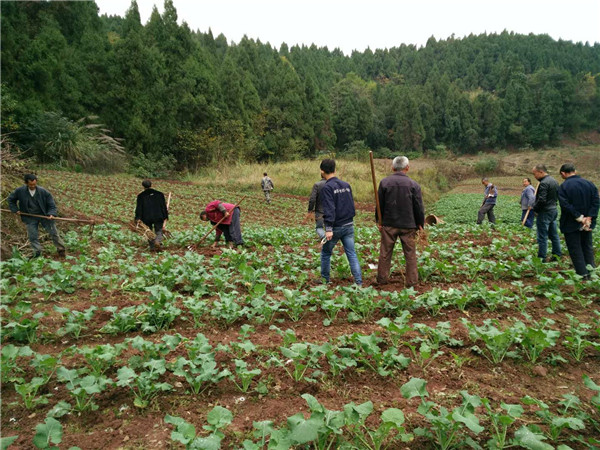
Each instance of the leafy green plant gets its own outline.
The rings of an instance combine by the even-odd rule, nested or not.
[[[89,410],[93,411],[98,409],[98,405],[94,401],[95,396],[105,390],[107,386],[113,385],[113,381],[102,375],[98,376],[92,375],[85,375],[85,370],[79,369],[67,369],[61,366],[57,371],[57,376],[60,381],[65,382],[68,390],[75,400],[74,410],[81,412]]]
[[[153,359],[143,365],[146,369],[138,374],[132,369],[127,366],[121,367],[117,372],[117,386],[124,387],[128,387],[134,393],[134,405],[139,408],[143,408],[147,407],[152,399],[160,393],[173,389],[171,385],[165,382],[158,382],[159,378],[166,370],[165,359]]]
[[[77,349],[77,352],[83,356],[89,367],[92,375],[99,376],[105,373],[110,368],[116,364],[116,359],[123,351],[128,346],[121,343],[115,345],[107,344],[98,345],[94,347],[84,346]]]
[[[241,392],[246,393],[249,389],[253,379],[257,376],[261,374],[261,370],[257,368],[252,370],[249,369],[247,363],[243,360],[236,359],[234,362],[235,364],[235,373],[231,373],[230,378],[235,385]]]
[[[19,375],[24,373],[22,366],[18,361],[18,358],[30,356],[34,353],[29,346],[21,346],[19,347],[12,344],[2,345],[0,360],[0,379],[3,384],[7,382],[24,381]]]
[[[41,377],[34,377],[28,382],[23,381],[15,383],[15,390],[20,396],[26,409],[31,409],[36,406],[42,404],[47,404],[48,400],[47,398],[51,394],[38,395],[40,389],[46,385],[45,380]]]
[[[545,402],[536,399],[526,395],[522,400],[523,403],[527,405],[534,405],[540,408],[536,413],[546,424],[549,430],[545,433],[553,442],[557,440],[564,429],[568,428],[574,430],[583,430],[585,426],[582,420],[576,417],[561,415],[556,415],[551,412],[549,407]],[[570,403],[567,403],[561,413],[566,414],[570,408]],[[534,428],[532,428],[537,432],[540,431]]]
[[[514,353],[509,353],[509,349],[516,340],[517,336],[513,327],[508,327],[502,330],[498,328],[499,322],[494,319],[488,319],[484,320],[483,325],[479,327],[469,322],[463,318],[462,322],[468,330],[470,339],[475,342],[480,339],[485,344],[485,348],[475,346],[471,349],[481,354],[493,364],[498,364],[508,355],[514,355]]]
[[[482,398],[481,401],[484,407],[490,422],[491,428],[492,426],[491,433],[492,438],[488,441],[488,448],[493,449],[502,449],[506,447],[508,443],[507,438],[507,433],[510,426],[525,412],[521,405],[509,404],[501,402],[500,407],[502,409],[493,408],[490,400],[486,398]]]
[[[91,320],[97,308],[95,305],[82,312],[62,307],[56,306],[55,305],[54,310],[62,314],[66,321],[65,325],[61,328],[58,331],[59,336],[70,335],[76,339],[79,339],[82,329],[85,327],[85,323]]]
[[[555,322],[551,319],[544,318],[538,323],[534,323],[529,326],[520,321],[516,322],[514,328],[518,335],[517,341],[520,345],[528,359],[535,364],[543,351],[547,348],[555,346],[560,334],[558,330],[547,329],[547,326],[552,326]]]
[[[171,434],[171,439],[184,445],[188,450],[199,449],[216,449],[220,448],[221,441],[225,436],[221,430],[230,424],[233,420],[233,416],[229,410],[220,406],[216,406],[208,413],[207,418],[208,425],[202,427],[212,433],[206,437],[197,436],[195,427],[180,417],[166,415],[164,419],[166,423],[174,425],[176,428]]]
[[[570,321],[570,325],[564,340],[563,344],[569,351],[572,357],[578,362],[582,360],[586,349],[590,347],[600,349],[600,345],[585,338],[590,334],[591,325],[579,322],[576,318],[568,314],[567,317]]]

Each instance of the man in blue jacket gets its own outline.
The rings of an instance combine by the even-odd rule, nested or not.
[[[322,177],[327,181],[321,191],[321,196],[325,229],[325,237],[327,241],[323,246],[321,252],[321,276],[328,284],[330,279],[330,260],[334,246],[340,239],[346,254],[355,283],[360,286],[362,285],[362,275],[354,244],[354,233],[353,218],[355,214],[354,202],[350,185],[335,176],[335,161],[331,159],[324,159],[320,166]]]
[[[47,190],[37,185],[37,177],[33,174],[25,174],[24,179],[25,185],[18,188],[9,195],[8,202],[11,212],[21,215],[21,219],[26,224],[28,236],[33,252],[33,259],[42,255],[42,247],[39,241],[38,229],[40,222],[51,237],[60,257],[65,257],[65,245],[58,232],[53,218],[58,215],[56,205],[52,196]],[[33,217],[21,214],[21,213],[38,215],[47,217],[48,218]]]
[[[578,175],[573,164],[568,163],[562,165],[560,169],[560,175],[565,180],[558,189],[558,196],[561,209],[560,224],[560,230],[564,234],[568,251],[576,272],[585,278],[589,278],[588,265],[595,267],[592,231],[596,225],[600,202],[598,190],[594,184]]]

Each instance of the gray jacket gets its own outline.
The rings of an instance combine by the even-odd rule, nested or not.
[[[522,210],[526,210],[534,205],[535,201],[535,190],[533,186],[531,185],[527,185],[523,190],[521,196],[521,208]]]
[[[27,206],[31,198],[27,185],[24,185],[14,190],[8,198],[8,202],[11,212],[15,213],[20,210],[23,213],[32,213]],[[36,190],[37,190],[36,197],[38,201],[38,205],[42,212],[41,215],[50,216],[58,216],[57,208],[53,198],[49,191],[37,185]],[[38,219],[25,216],[20,217],[26,223]]]
[[[315,219],[317,223],[323,226],[323,210],[321,198],[321,192],[327,180],[323,179],[314,184],[311,193],[309,200],[308,208],[308,212],[315,212]]]

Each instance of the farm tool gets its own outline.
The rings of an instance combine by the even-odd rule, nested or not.
[[[156,235],[152,229],[151,229],[145,224],[140,220],[130,223],[129,228],[133,231],[142,235],[148,240],[156,240]]]
[[[165,238],[169,238],[171,237],[171,233],[170,231],[166,229],[167,221],[165,220],[162,231]],[[169,211],[170,203],[172,195],[172,194],[173,193],[169,192],[166,204],[167,211]]]
[[[188,250],[193,251],[197,250],[198,246],[227,218],[231,214],[228,212],[226,212],[223,218],[218,221],[196,244],[189,245],[187,248]],[[247,196],[243,196],[234,207],[232,210],[239,206]]]
[[[42,215],[33,214],[20,212],[19,215],[24,216],[40,218],[50,220],[61,221],[65,222],[78,223],[82,223],[91,225],[90,230],[90,234],[93,234],[94,228],[96,221],[92,219],[65,218],[61,217],[53,217]],[[11,213],[13,212],[7,209],[1,208],[0,211],[5,212]]]
[[[373,186],[375,199],[376,209],[377,222],[379,227],[383,226],[382,225],[382,220],[381,211],[377,189],[375,171],[374,164],[373,153],[371,150],[369,153],[371,170]]]

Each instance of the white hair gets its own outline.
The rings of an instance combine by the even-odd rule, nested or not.
[[[395,157],[392,163],[392,169],[396,171],[405,169],[409,164],[409,161],[407,157],[403,156],[397,156],[399,157]]]

